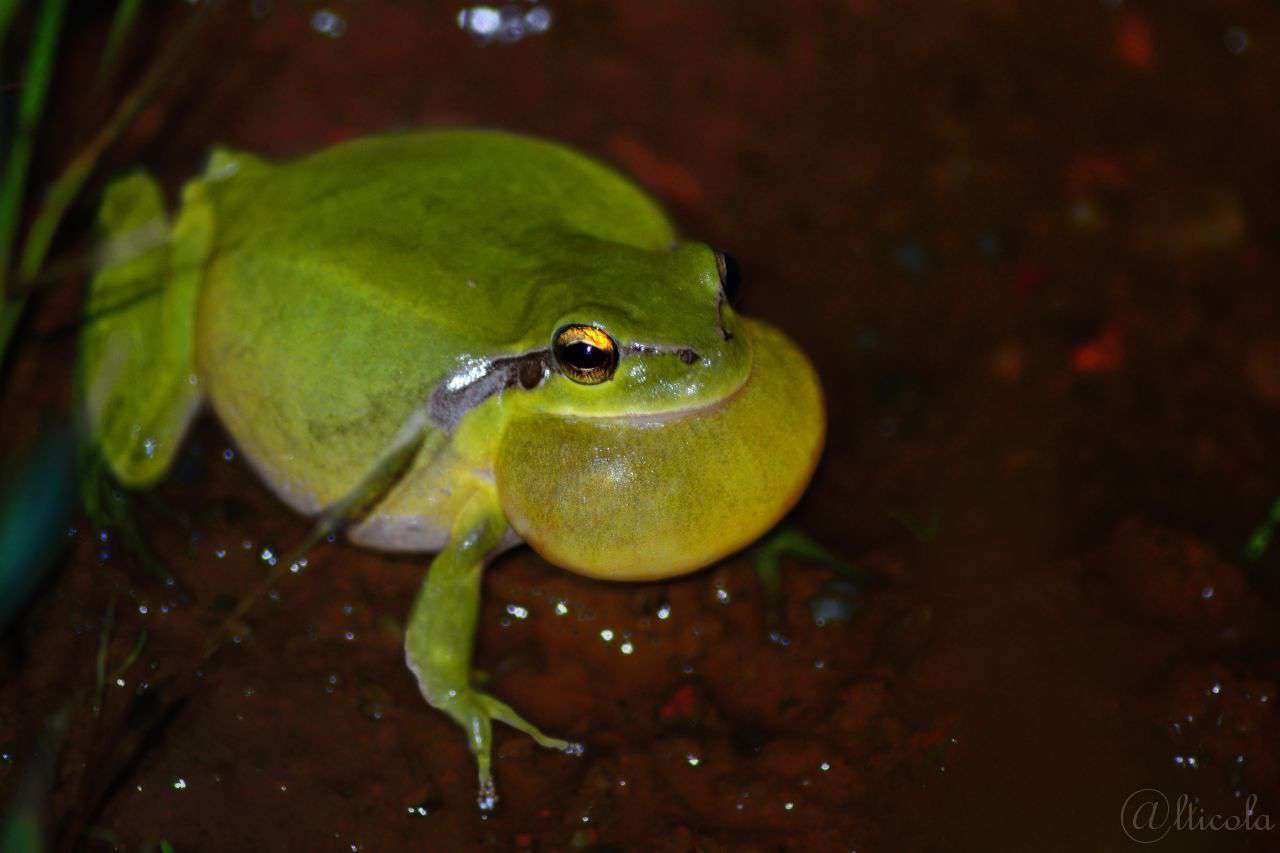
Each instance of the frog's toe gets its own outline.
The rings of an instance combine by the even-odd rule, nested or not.
[[[457,694],[441,707],[460,725],[467,731],[470,748],[476,761],[478,773],[478,788],[477,805],[481,811],[490,812],[496,808],[499,798],[492,772],[492,721],[502,722],[528,735],[541,746],[573,755],[582,755],[584,750],[581,743],[550,737],[522,717],[505,703],[488,694],[469,690]]]
[[[485,812],[491,812],[497,807],[498,797],[496,787],[491,776],[487,778],[481,778],[478,789],[477,804],[480,811]]]
[[[481,694],[480,698],[491,718],[506,724],[526,734],[542,747],[557,750],[570,755],[581,756],[585,750],[582,743],[548,736],[535,726],[523,718],[507,704],[487,694]]]

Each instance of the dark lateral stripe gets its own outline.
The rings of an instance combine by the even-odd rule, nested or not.
[[[428,414],[432,424],[450,433],[464,415],[473,408],[500,391],[514,387],[530,390],[541,385],[551,373],[553,367],[551,349],[541,349],[520,355],[493,359],[483,373],[461,387],[450,389],[448,384],[457,377],[457,373],[444,377],[431,394],[428,405]],[[637,343],[628,346],[628,351],[639,354],[673,354],[685,364],[693,364],[701,357],[693,348]]]
[[[449,389],[449,382],[455,378],[452,374],[441,381],[431,395],[428,405],[428,414],[433,423],[450,433],[465,414],[491,396],[507,388],[518,387],[527,390],[538,387],[551,372],[551,355],[547,348],[516,356],[494,359],[483,373],[461,387]]]

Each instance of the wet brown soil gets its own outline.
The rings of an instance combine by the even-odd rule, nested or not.
[[[76,712],[47,808],[61,846],[131,849],[166,839],[179,851],[459,849],[1120,850],[1134,845],[1122,830],[1124,803],[1139,788],[1193,797],[1204,815],[1242,816],[1248,798],[1279,827],[1280,549],[1248,561],[1243,544],[1280,490],[1280,111],[1280,6],[1261,2],[1203,4],[1060,2],[555,3],[550,30],[513,44],[481,45],[457,27],[454,6],[374,1],[331,4],[345,25],[337,38],[316,31],[317,3],[282,2],[262,21],[235,3],[217,17],[188,82],[144,114],[112,162],[147,164],[175,191],[216,142],[283,157],[371,131],[450,124],[500,127],[564,140],[626,169],[670,206],[686,232],[737,253],[746,273],[745,310],[785,328],[813,356],[829,394],[830,442],[814,484],[790,520],[884,582],[853,593],[826,567],[785,563],[783,641],[770,640],[761,593],[746,555],[670,583],[617,586],[574,577],[520,549],[488,573],[477,660],[492,690],[549,730],[586,741],[581,759],[543,752],[507,730],[497,735],[502,807],[489,817],[475,811],[473,767],[458,729],[423,704],[402,659],[400,626],[427,562],[325,543],[280,584],[125,767],[114,750],[145,716],[134,699],[195,660],[209,631],[306,527],[263,490],[212,419],[201,421],[171,480],[136,506],[148,539],[187,589],[157,582],[118,540],[76,519],[65,562],[4,640],[0,705],[3,792],[16,791],[41,723],[93,680],[104,615],[115,601],[110,660],[120,660],[145,630],[140,660],[106,689],[100,713]],[[9,459],[69,403],[75,286],[39,301],[4,377],[0,447]],[[63,76],[41,168],[51,172],[95,116],[75,76],[91,70],[105,19],[89,15],[68,34],[74,64]],[[1280,831],[1208,829],[1176,829],[1150,850],[1280,850]],[[84,215],[67,231],[64,252],[84,245]],[[162,39],[168,22],[156,21],[141,47]]]

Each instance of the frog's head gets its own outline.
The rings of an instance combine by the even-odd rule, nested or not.
[[[728,297],[734,288],[736,269],[730,260],[702,244],[686,243],[660,253],[616,244],[575,252],[570,270],[555,265],[541,273],[551,279],[547,286],[533,288],[529,312],[533,338],[525,342],[548,353],[549,380],[528,399],[530,406],[544,413],[583,417],[635,417],[685,414],[728,397],[743,385],[750,371],[751,349]],[[575,282],[570,288],[559,284],[564,280]]]
[[[567,300],[535,296],[530,310],[548,334],[542,381],[511,396],[512,413],[499,445],[496,473],[500,499],[513,528],[548,560],[581,574],[617,579],[655,579],[698,569],[748,544],[777,522],[798,498],[810,478],[824,439],[825,418],[818,379],[804,355],[779,332],[736,315],[727,298],[736,285],[734,263],[703,245],[689,243],[662,254],[627,248],[593,256],[594,269],[573,279],[583,283]]]

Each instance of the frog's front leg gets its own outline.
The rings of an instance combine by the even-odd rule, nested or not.
[[[479,808],[490,811],[498,801],[491,770],[491,721],[497,720],[528,734],[540,745],[573,754],[583,752],[580,744],[546,736],[506,704],[472,687],[471,659],[480,601],[482,572],[489,557],[498,548],[508,524],[493,493],[481,490],[469,500],[453,527],[448,545],[435,557],[411,611],[405,639],[407,665],[416,677],[422,694],[431,705],[447,714],[465,729],[479,771]]]

